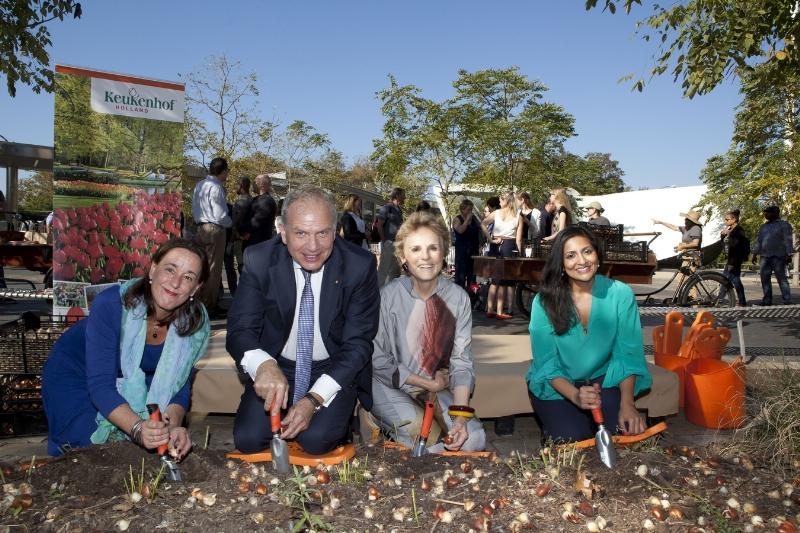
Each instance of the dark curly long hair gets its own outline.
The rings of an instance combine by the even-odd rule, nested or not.
[[[561,335],[567,332],[574,324],[577,319],[577,314],[572,297],[569,278],[564,272],[564,247],[566,242],[574,237],[583,237],[588,240],[598,256],[598,266],[601,266],[603,261],[602,252],[594,235],[589,231],[579,226],[569,226],[558,233],[554,240],[552,249],[545,263],[542,273],[539,293],[543,307],[557,335]]]
[[[205,321],[206,314],[203,308],[203,304],[196,299],[190,298],[173,312],[169,322],[175,322],[177,333],[181,336],[191,335],[201,328]],[[174,238],[163,244],[156,252],[151,259],[153,263],[160,263],[166,254],[172,250],[182,248],[198,256],[201,261],[201,271],[199,275],[199,283],[205,283],[209,276],[210,270],[207,255],[203,246],[194,241],[180,238]],[[155,309],[149,279],[149,275],[145,275],[128,289],[123,298],[124,306],[129,309],[143,301],[147,308],[148,316],[154,313]]]

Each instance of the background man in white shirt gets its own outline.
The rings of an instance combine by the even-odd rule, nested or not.
[[[218,307],[218,301],[224,257],[225,245],[225,229],[232,226],[232,220],[228,213],[224,185],[227,179],[229,171],[227,162],[223,157],[213,158],[209,166],[209,175],[194,187],[192,202],[192,214],[197,227],[196,240],[204,246],[210,263],[210,275],[207,281],[201,288],[197,296],[205,305],[211,317],[215,318],[224,317],[224,311]]]

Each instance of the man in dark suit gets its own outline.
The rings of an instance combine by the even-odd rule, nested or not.
[[[245,387],[236,416],[233,441],[240,452],[251,453],[264,450],[271,439],[269,413],[284,410],[281,433],[285,439],[295,438],[306,451],[313,454],[326,453],[338,445],[348,434],[350,421],[357,397],[367,409],[371,408],[371,358],[378,325],[380,300],[375,259],[368,251],[336,238],[336,207],[332,196],[321,188],[305,186],[290,192],[283,205],[284,232],[268,241],[247,248],[244,259],[245,266],[235,297],[228,314],[227,349],[245,376]]]

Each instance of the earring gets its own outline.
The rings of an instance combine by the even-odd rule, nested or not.
[[[408,268],[407,263],[403,263],[401,266],[401,267],[404,271],[408,272]]]
[[[149,278],[149,284],[152,284],[152,278]]]
[[[190,295],[189,301],[192,302],[194,302],[194,295],[192,295],[194,294]]]

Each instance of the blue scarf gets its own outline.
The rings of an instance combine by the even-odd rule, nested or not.
[[[146,341],[147,329],[147,306],[141,299],[134,307],[129,309],[122,305],[122,315],[120,341],[120,362],[122,377],[117,379],[116,384],[117,391],[123,396],[131,409],[144,419],[148,419],[147,404],[158,404],[163,413],[174,396],[182,387],[188,378],[195,363],[205,353],[209,340],[210,327],[207,314],[203,306],[204,325],[190,336],[182,337],[177,334],[175,322],[170,324],[161,354],[149,390],[146,385],[145,375],[140,367]],[[128,436],[99,413],[96,418],[98,427],[91,437],[91,442],[96,444],[127,439]],[[141,278],[137,278],[126,282],[120,286],[120,297],[123,298],[128,289]]]

